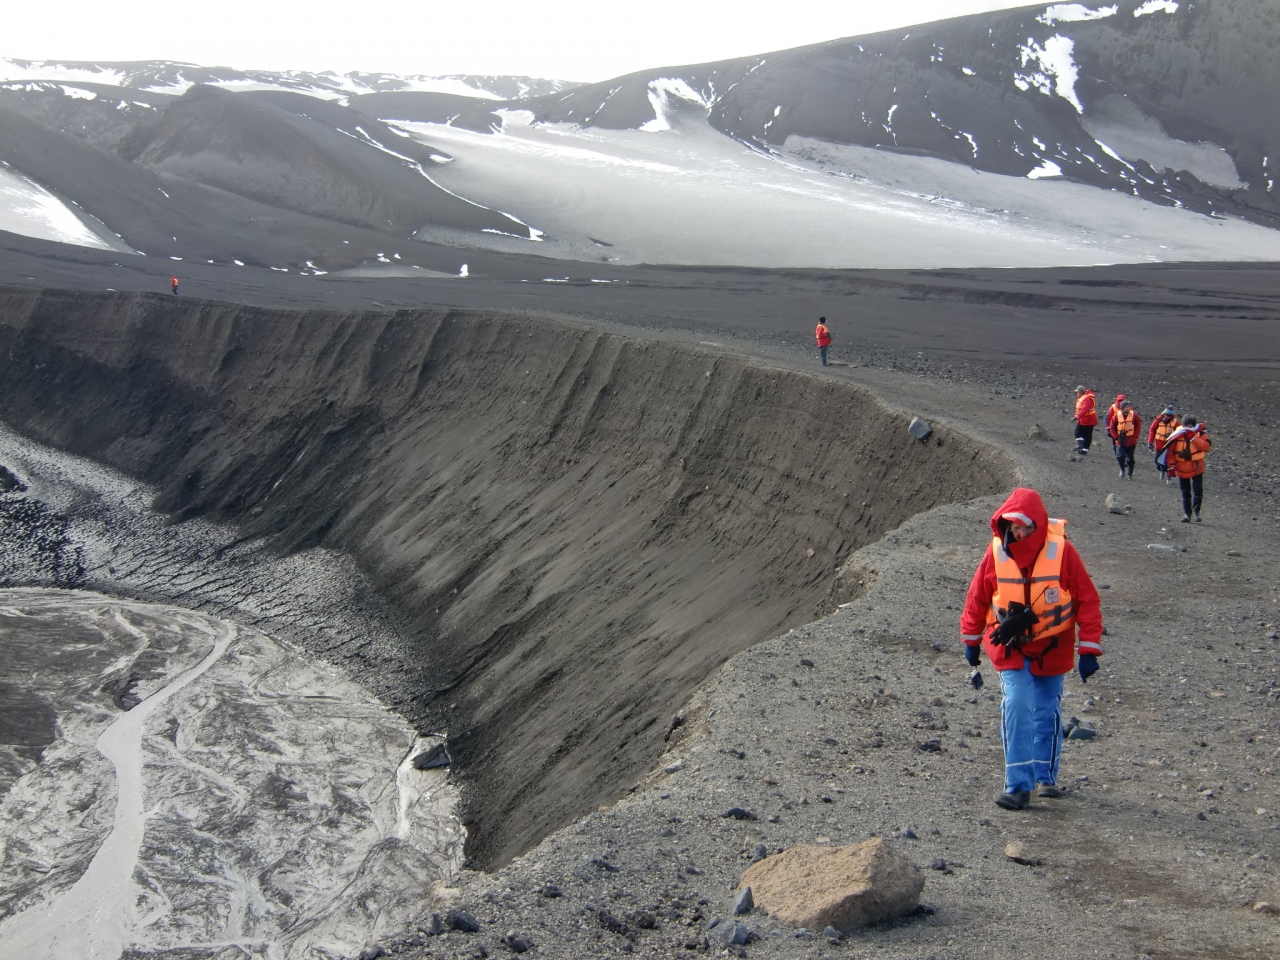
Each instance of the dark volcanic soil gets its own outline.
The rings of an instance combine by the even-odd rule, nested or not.
[[[492,874],[464,872],[454,896],[481,921],[480,933],[387,941],[382,948],[412,956],[478,956],[515,930],[545,956],[704,955],[753,849],[890,836],[926,870],[925,915],[831,944],[751,914],[757,956],[1027,957],[1274,957],[1280,921],[1252,905],[1277,902],[1280,625],[1274,426],[1280,414],[1280,271],[1264,266],[892,274],[637,269],[619,286],[519,284],[526,262],[480,282],[329,283],[218,270],[197,276],[211,291],[273,306],[341,306],[354,312],[289,314],[149,297],[6,292],[4,419],[44,439],[104,458],[167,484],[166,507],[236,519],[288,547],[322,540],[352,551],[390,599],[415,619],[411,635],[459,685],[398,701],[418,662],[367,664],[362,676],[421,722],[452,714],[482,864],[500,864],[573,815],[602,806]],[[1010,815],[991,804],[1001,774],[993,674],[980,695],[967,687],[954,622],[998,497],[1017,481],[1041,488],[1101,586],[1108,634],[1102,672],[1086,686],[1069,680],[1066,710],[1097,726],[1099,738],[1066,749],[1066,799]],[[1215,441],[1203,525],[1180,526],[1174,494],[1141,456],[1138,480],[1119,483],[1105,440],[1086,461],[1072,460],[1068,407],[1075,382],[1134,396],[1145,418],[1169,401],[1206,419]],[[63,285],[144,287],[150,278],[80,254],[27,275]],[[839,366],[816,370],[808,342],[816,312],[833,320]],[[921,447],[904,436],[909,413],[932,420],[944,445]],[[1001,855],[1013,838],[1032,846],[1044,864],[1024,868]],[[605,316],[596,326],[547,322],[512,310]],[[40,265],[12,246],[0,259],[0,279]],[[1106,493],[1122,494],[1134,511],[1108,515]],[[626,921],[631,937],[605,929],[598,910]],[[354,313],[371,298],[409,313]],[[756,822],[722,818],[735,805],[758,814]],[[830,595],[839,568],[855,593]],[[1026,439],[1039,422],[1054,440]]]

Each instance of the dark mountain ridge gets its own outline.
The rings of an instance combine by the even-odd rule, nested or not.
[[[1280,67],[1273,53],[1280,40],[1280,7],[1269,0],[1193,0],[1143,13],[1143,0],[1118,0],[1111,6],[1071,4],[1041,5],[956,19],[718,63],[650,70],[523,102],[540,120],[619,129],[636,128],[656,118],[663,87],[679,79],[705,104],[710,125],[727,135],[769,151],[781,150],[791,136],[936,156],[995,173],[1024,177],[1051,161],[1064,177],[1167,205],[1181,205],[1206,213],[1231,213],[1273,225],[1280,210],[1271,177],[1280,147],[1280,118],[1272,105],[1280,99]],[[1086,126],[1116,96],[1175,140],[1217,144],[1232,158],[1240,181],[1238,187],[1207,183],[1192,171],[1166,166],[1156,157],[1112,156]],[[1066,19],[1096,8],[1113,14],[1085,20]]]

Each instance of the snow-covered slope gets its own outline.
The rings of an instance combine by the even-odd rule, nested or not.
[[[1202,212],[1231,212],[1271,224],[1280,213],[1280,196],[1274,189],[1274,171],[1280,152],[1280,62],[1274,53],[1280,43],[1280,5],[1271,0],[1090,0],[1086,3],[1056,3],[963,18],[720,63],[653,70],[529,101],[537,120],[618,129],[659,126],[670,109],[696,107],[725,135],[780,152],[792,136],[944,158],[985,171],[1019,176],[1060,177]]]
[[[146,253],[219,260],[224,256],[313,271],[414,259],[423,242],[578,259],[781,266],[987,266],[1183,259],[1277,259],[1280,213],[1273,172],[1280,153],[1280,61],[1280,5],[1272,0],[1093,0],[1040,5],[711,64],[655,69],[580,87],[516,77],[434,77],[227,70],[166,62],[98,64],[0,60],[0,162],[62,203],[94,233]]]
[[[572,88],[575,84],[520,76],[454,75],[436,76],[357,72],[348,73],[256,70],[241,70],[225,67],[208,67],[168,61],[113,62],[49,61],[0,58],[0,83],[46,82],[73,87],[85,84],[114,87],[133,93],[156,93],[180,95],[195,85],[215,86],[234,91],[280,90],[335,100],[370,93],[401,91],[432,92],[502,100],[550,94]]]

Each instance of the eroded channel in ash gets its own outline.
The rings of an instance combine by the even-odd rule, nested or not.
[[[853,386],[728,355],[536,318],[437,309],[368,315],[274,310],[129,294],[99,295],[0,289],[0,347],[10,358],[0,392],[2,583],[49,591],[1,597],[4,834],[1,938],[25,936],[27,916],[88,902],[75,885],[113,834],[118,791],[96,739],[113,718],[150,710],[139,734],[146,802],[128,922],[93,930],[87,955],[119,956],[117,947],[230,946],[291,956],[348,948],[429,911],[429,886],[458,865],[462,833],[445,786],[418,784],[400,768],[434,734],[447,734],[469,863],[494,868],[641,780],[661,751],[670,723],[700,683],[734,653],[824,613],[858,592],[847,558],[921,510],[1005,488],[1011,470],[1002,456],[944,427],[922,444],[906,435],[906,419]],[[152,698],[200,664],[203,671],[161,702]],[[227,649],[206,663],[220,635]]]

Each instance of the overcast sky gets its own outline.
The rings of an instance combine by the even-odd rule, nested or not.
[[[278,0],[208,0],[202,3],[161,0],[5,0],[0,20],[0,57],[28,59],[124,60],[163,59],[244,68],[391,72],[406,74],[512,74],[581,81],[602,80],[644,68],[726,59],[977,12],[1027,5],[1006,0],[714,0],[631,0],[360,0],[297,2]]]

